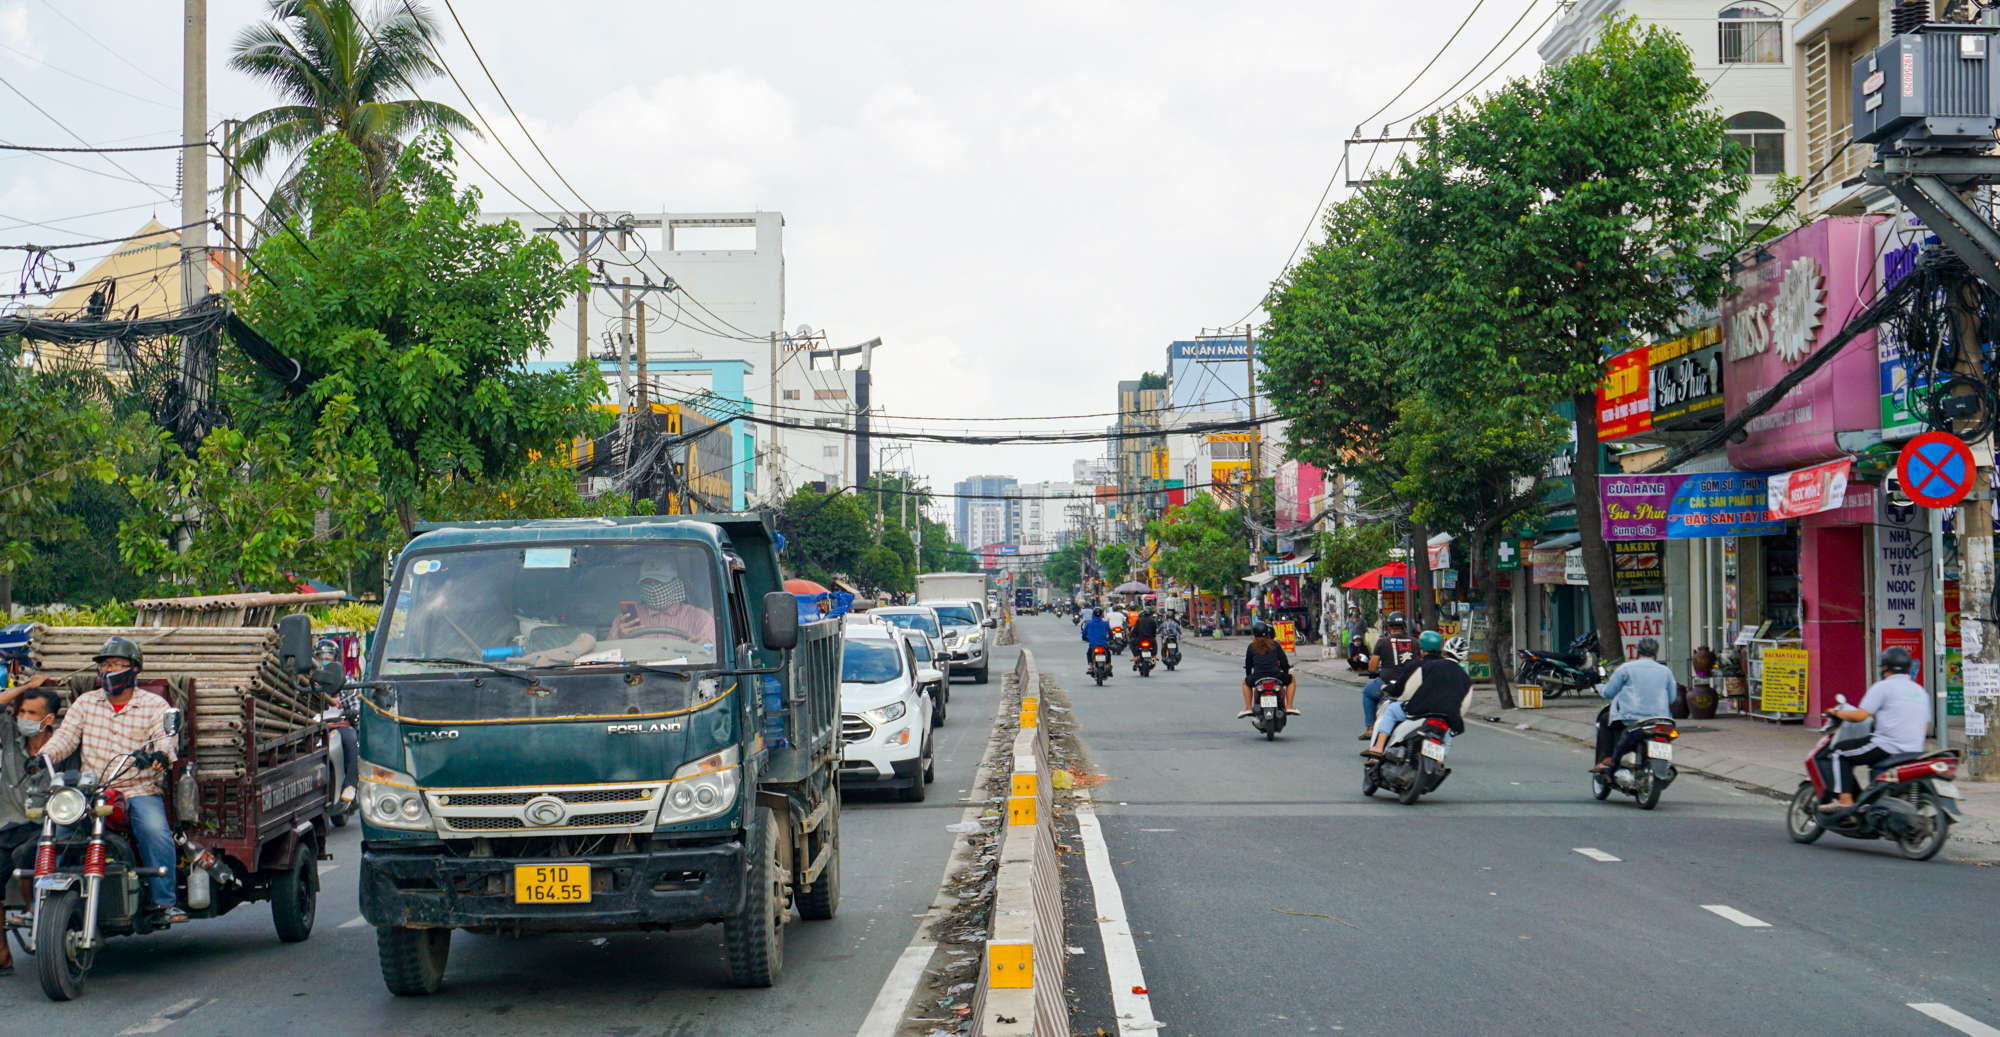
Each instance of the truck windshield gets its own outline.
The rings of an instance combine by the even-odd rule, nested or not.
[[[970,607],[960,606],[942,606],[933,608],[941,622],[948,625],[975,626],[979,625],[979,619]]]
[[[861,639],[848,639],[844,645],[841,680],[845,683],[879,684],[893,680],[901,674],[900,650],[895,643],[885,640]]]
[[[919,630],[933,637],[941,636],[938,623],[931,615],[920,613],[882,613],[878,611],[876,614],[878,618],[892,625],[906,629]]]
[[[716,661],[716,597],[713,556],[697,543],[652,541],[561,546],[513,545],[412,554],[403,561],[400,579],[383,621],[387,635],[379,674],[449,673],[482,667],[584,667],[640,663],[657,665],[706,664]]]

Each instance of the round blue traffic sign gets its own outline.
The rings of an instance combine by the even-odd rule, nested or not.
[[[1914,503],[1930,508],[1946,508],[1957,504],[1971,491],[1976,475],[1976,468],[1969,447],[1956,436],[1945,432],[1933,431],[1921,434],[1908,442],[1899,455],[1896,470],[1899,482]]]

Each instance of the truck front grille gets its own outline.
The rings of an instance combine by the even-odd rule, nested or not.
[[[543,794],[539,789],[516,792],[482,792],[439,794],[440,805],[446,807],[492,807],[525,805],[530,799]],[[548,793],[567,804],[573,805],[624,802],[645,802],[651,789],[637,788],[566,790]]]
[[[491,789],[426,789],[426,797],[440,834],[504,832],[546,832],[550,834],[588,832],[629,834],[650,833],[664,798],[664,783]],[[551,798],[564,805],[559,819],[543,809]]]

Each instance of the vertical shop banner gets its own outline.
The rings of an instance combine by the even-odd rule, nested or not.
[[[1430,538],[1427,542],[1428,566],[1432,571],[1452,568],[1450,545],[1452,539],[1450,534],[1440,533]]]
[[[1915,368],[1893,321],[1877,327],[1877,358],[1879,374],[1880,424],[1885,439],[1898,439],[1924,431],[1923,386],[1913,383]],[[1880,290],[1885,292],[1914,270],[1917,258],[1930,232],[1921,220],[1898,207],[1890,217],[1876,226],[1877,253],[1880,257]]]
[[[1916,528],[1917,517],[1908,509],[1889,509],[1883,517],[1897,524],[1878,524],[1873,527],[1875,553],[1873,594],[1875,625],[1880,637],[1879,651],[1898,645],[1910,651],[1917,661],[1915,678],[1925,684],[1925,631],[1930,628],[1933,597],[1930,535],[1927,530]]]
[[[1599,441],[1606,442],[1650,431],[1653,427],[1650,376],[1650,347],[1643,346],[1610,358],[1605,365],[1605,376],[1597,391]]]
[[[1581,547],[1570,549],[1564,553],[1562,583],[1575,586],[1588,586],[1588,579]]]
[[[1773,535],[1784,532],[1783,520],[1771,521],[1767,515],[1769,476],[1779,473],[1757,472],[1724,472],[1676,475],[1607,475],[1600,478],[1601,526],[1605,540],[1642,540]]]
[[[1947,579],[1942,597],[1944,613],[1944,637],[1946,674],[1947,716],[1964,716],[1962,661],[1962,646],[1960,637],[1959,586],[1957,581]]]
[[[1276,639],[1285,652],[1292,653],[1296,652],[1295,633],[1295,624],[1290,621],[1279,621],[1274,624]]]
[[[1762,674],[1761,709],[1767,712],[1781,712],[1804,713],[1807,709],[1808,665],[1808,652],[1802,648],[1766,647],[1762,653]]]
[[[1664,541],[1658,540],[1630,540],[1610,542],[1614,572],[1614,585],[1619,588],[1638,587],[1657,587],[1663,583],[1664,575],[1662,552]]]
[[[1771,476],[1767,481],[1767,496],[1768,518],[1778,520],[1807,516],[1842,507],[1846,497],[1851,458],[1842,459]]]
[[[1661,643],[1661,658],[1670,658],[1665,628],[1666,602],[1664,595],[1619,594],[1616,599],[1619,626],[1627,660],[1637,659],[1637,641],[1643,637],[1653,637]]]

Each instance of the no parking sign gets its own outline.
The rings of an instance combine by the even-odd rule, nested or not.
[[[1896,470],[1899,482],[1913,503],[1929,508],[1945,508],[1957,505],[1971,491],[1976,475],[1976,467],[1969,447],[1955,435],[1940,431],[1922,433],[1908,442],[1899,455]]]

